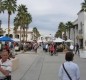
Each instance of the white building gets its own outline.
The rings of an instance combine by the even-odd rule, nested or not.
[[[38,41],[47,42],[52,42],[53,41],[53,37],[50,33],[50,35],[40,36],[38,39]]]
[[[71,34],[70,39],[74,40],[75,43],[79,43],[80,48],[86,49],[86,11],[82,10],[80,10],[77,15],[78,15],[78,18],[72,23],[76,26],[74,26],[74,31],[72,28],[71,30]]]
[[[18,28],[19,29],[15,32],[13,28],[10,28],[10,34],[9,35],[10,37],[20,39],[20,29]],[[32,31],[28,29],[27,32],[27,41],[29,41],[33,40],[33,32]],[[8,28],[4,29],[3,30],[5,31],[4,36],[7,35],[8,35]],[[22,29],[21,34],[21,40],[23,40],[24,33]],[[25,36],[25,42],[26,40],[26,34]]]

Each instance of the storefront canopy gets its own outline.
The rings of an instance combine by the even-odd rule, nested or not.
[[[64,42],[73,42],[73,40],[69,39]]]
[[[3,37],[0,37],[0,41],[8,41],[13,42],[15,40],[13,40],[9,37],[5,36],[1,36]]]
[[[64,40],[60,38],[56,38],[53,42],[64,42]]]
[[[19,39],[16,38],[12,39],[13,41],[18,42],[21,40]]]

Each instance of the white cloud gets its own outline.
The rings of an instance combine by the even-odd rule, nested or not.
[[[81,3],[85,0],[18,0],[17,2],[18,6],[20,4],[25,4],[28,8],[28,12],[30,12],[32,16],[33,20],[33,21],[30,25],[31,28],[35,27],[36,25],[37,27],[42,34],[48,34],[52,33],[50,34],[55,34],[55,33],[57,29],[57,25],[58,27],[59,22],[74,21],[77,17],[77,14],[81,7]],[[0,19],[2,19],[4,24],[5,24],[6,27],[7,21],[7,17],[4,17],[4,15],[0,15]],[[13,19],[15,15],[14,14],[11,18],[11,25],[12,27]]]

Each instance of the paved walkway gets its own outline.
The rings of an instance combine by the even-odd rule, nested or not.
[[[44,53],[41,49],[37,52],[39,53],[31,53],[25,52],[27,53],[17,55],[17,56],[19,59],[19,68],[15,71],[12,73],[12,79],[15,80],[58,80],[58,73],[60,65],[65,61],[64,57],[64,53],[62,54],[63,53],[59,53],[57,57],[56,55],[50,56],[49,53]],[[80,68],[81,76],[81,80],[85,80],[86,76],[85,78],[86,74],[86,59],[83,59],[81,58],[77,55],[75,55],[74,60],[79,66]]]

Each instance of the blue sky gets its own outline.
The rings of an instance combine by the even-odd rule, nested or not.
[[[28,12],[31,14],[33,19],[31,20],[33,20],[31,24],[29,26],[31,30],[33,27],[37,27],[39,31],[42,35],[47,35],[51,34],[54,35],[58,28],[59,23],[62,22],[72,21],[76,20],[78,16],[77,15],[77,14],[81,8],[81,3],[85,0],[17,0],[17,4],[20,5],[18,4],[22,4],[26,5],[27,9],[28,7]],[[4,13],[6,14],[1,13],[3,14],[0,14],[0,18],[2,21],[2,27],[5,27],[6,29],[7,25],[7,16],[8,16],[6,12]],[[14,13],[11,17],[11,27],[13,27],[13,20],[15,16],[15,15]]]

